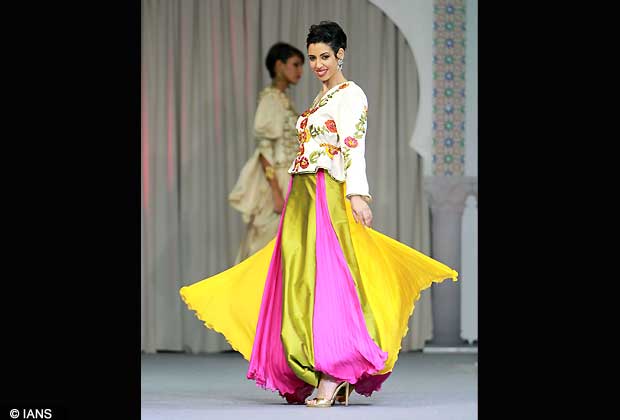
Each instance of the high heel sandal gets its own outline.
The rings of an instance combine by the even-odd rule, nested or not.
[[[348,404],[348,399],[354,390],[354,385],[350,385],[349,387],[343,388],[342,388],[337,392],[335,401],[341,404],[347,402]],[[347,395],[344,394],[346,393]]]
[[[306,402],[306,407],[319,408],[326,408],[330,407],[335,403],[338,392],[344,387],[345,391],[344,394],[345,406],[348,406],[348,399],[351,392],[349,391],[350,387],[350,383],[343,381],[337,386],[332,395],[331,398],[315,398]],[[307,404],[311,401],[315,401],[315,404]]]

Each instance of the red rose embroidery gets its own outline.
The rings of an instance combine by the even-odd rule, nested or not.
[[[344,88],[348,87],[349,84],[348,83],[344,83],[344,84],[340,86],[338,90],[344,89]]]
[[[303,157],[299,162],[302,169],[304,169],[308,167],[309,166],[309,162],[307,158],[305,157]]]
[[[301,122],[300,127],[302,130],[305,129],[306,126],[308,121],[308,118],[306,118]]]
[[[318,110],[319,108],[318,106],[316,107],[312,109],[311,109],[309,113],[312,114]]]
[[[330,132],[335,133],[337,132],[336,124],[334,120],[327,120],[325,123],[325,125]]]
[[[350,147],[348,148],[353,148],[357,147],[358,143],[357,139],[354,138],[354,137],[348,136],[350,137],[345,138],[344,142],[346,146]]]

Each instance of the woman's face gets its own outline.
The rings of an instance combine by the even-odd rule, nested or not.
[[[286,79],[288,83],[293,84],[297,84],[301,77],[303,72],[303,63],[301,58],[297,55],[293,55],[287,59],[286,63],[282,63],[280,60],[276,64],[281,66],[280,69],[281,75]]]
[[[308,52],[309,64],[311,69],[320,81],[324,82],[328,80],[338,72],[339,72],[338,67],[337,58],[332,49],[328,44],[322,43],[316,43],[308,45]],[[338,51],[343,55],[343,50],[342,48]]]

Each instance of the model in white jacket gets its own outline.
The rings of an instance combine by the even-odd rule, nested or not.
[[[364,154],[368,104],[366,96],[362,89],[353,81],[345,81],[332,87],[317,97],[311,107],[299,117],[296,124],[299,144],[299,151],[289,170],[290,174],[307,173],[316,173],[319,168],[323,168],[336,180],[340,182],[346,181],[346,197],[358,195],[370,200],[369,188],[366,175],[366,166]]]

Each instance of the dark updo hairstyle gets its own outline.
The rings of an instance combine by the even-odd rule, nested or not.
[[[296,55],[300,57],[303,64],[304,61],[304,55],[300,50],[293,46],[289,44],[282,42],[278,42],[271,47],[268,52],[265,62],[265,64],[269,72],[272,79],[275,77],[275,66],[277,59],[285,63],[291,56]]]
[[[336,55],[340,48],[346,51],[347,43],[347,36],[340,26],[336,22],[328,21],[322,21],[318,24],[311,25],[306,41],[306,48],[311,44],[318,43],[324,43],[330,46]]]

